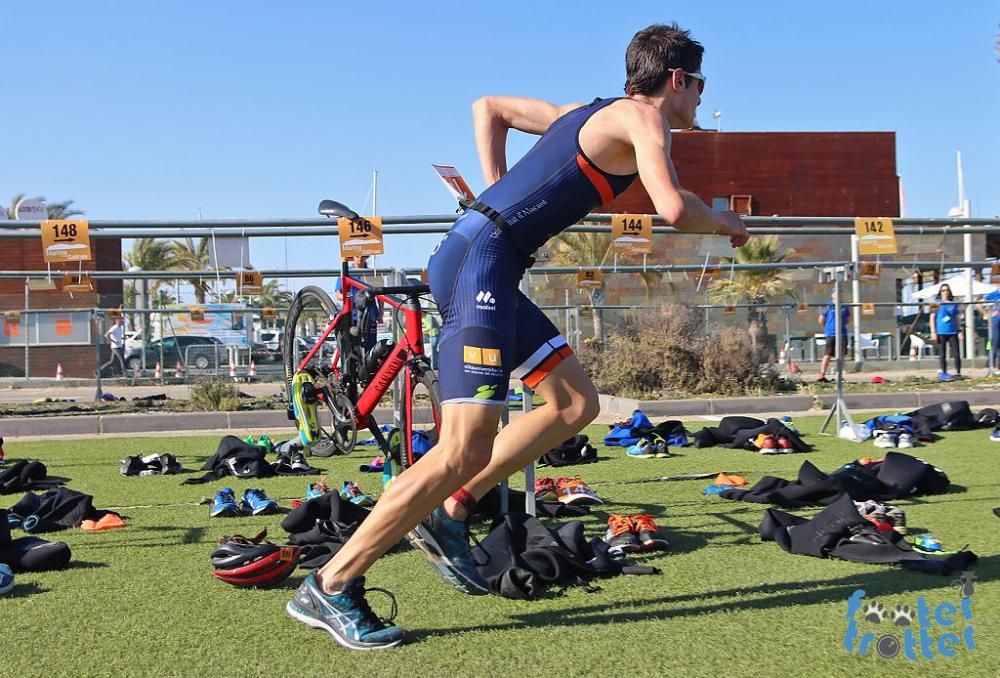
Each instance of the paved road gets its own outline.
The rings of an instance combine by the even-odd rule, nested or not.
[[[90,385],[74,385],[80,382],[65,382],[37,383],[33,380],[29,387],[21,388],[0,387],[0,402],[13,403],[28,403],[40,398],[48,397],[72,399],[81,402],[94,400],[96,389],[92,381]],[[119,397],[132,398],[160,394],[164,394],[173,399],[188,399],[191,385],[166,385],[152,384],[135,386],[103,382],[103,390]],[[240,391],[253,396],[267,396],[281,393],[282,384],[278,382],[269,383],[238,383]]]

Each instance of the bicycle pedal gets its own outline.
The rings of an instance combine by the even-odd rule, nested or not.
[[[302,385],[301,396],[304,403],[309,404],[316,404],[321,398],[321,392],[310,382],[304,382]]]

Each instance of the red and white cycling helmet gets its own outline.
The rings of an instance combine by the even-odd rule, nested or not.
[[[265,530],[251,539],[241,535],[227,536],[222,538],[218,547],[212,552],[211,557],[215,577],[236,587],[265,587],[274,585],[286,579],[294,570],[299,560],[301,548],[297,546],[277,545],[266,540],[267,531]]]

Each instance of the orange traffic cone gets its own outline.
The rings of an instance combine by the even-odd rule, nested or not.
[[[235,360],[232,354],[230,354],[229,367],[229,376],[235,379],[237,375],[236,369],[236,365]]]
[[[253,359],[251,359],[249,364],[249,368],[248,377],[252,378],[256,377],[256,367],[255,363]]]
[[[57,362],[57,367],[55,379],[59,381],[63,380],[64,376],[63,369],[61,362]]]
[[[157,361],[154,370],[154,379],[162,379],[162,367],[160,361]]]
[[[787,356],[787,343],[781,347],[778,358],[778,363],[782,365],[786,364]]]
[[[184,377],[184,371],[182,363],[178,360],[175,366],[175,376],[179,378]]]
[[[915,346],[911,340],[911,343],[909,357],[909,361],[914,361],[918,360],[918,351],[916,346]]]

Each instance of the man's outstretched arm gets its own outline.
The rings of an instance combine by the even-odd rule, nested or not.
[[[582,105],[577,103],[560,106],[536,99],[518,97],[484,96],[472,104],[477,149],[486,183],[490,185],[507,173],[506,150],[507,133],[511,129],[537,135],[543,134],[555,120],[565,113]]]
[[[670,137],[659,113],[649,106],[641,105],[631,107],[628,112],[627,125],[629,140],[634,149],[639,175],[659,215],[682,232],[714,234],[729,236],[733,247],[743,246],[748,238],[746,228],[739,216],[730,211],[715,212],[696,195],[681,187],[670,157]]]

